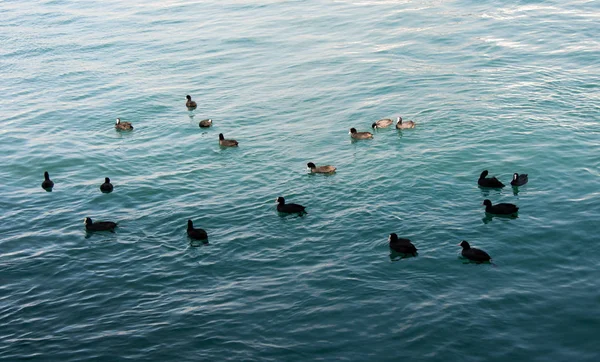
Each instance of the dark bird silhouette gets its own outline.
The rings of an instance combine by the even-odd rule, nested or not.
[[[277,207],[277,211],[283,213],[297,213],[301,215],[306,214],[305,207],[301,205],[292,203],[286,204],[285,201],[284,197],[278,197],[276,200],[277,204],[278,203]]]
[[[311,172],[312,173],[333,173],[336,171],[336,167],[328,165],[323,166],[319,166],[317,167],[313,162],[309,162],[308,164],[307,162],[307,167]]]
[[[220,133],[219,136],[219,142],[220,146],[225,147],[236,147],[238,146],[238,142],[236,140],[230,139],[224,139],[224,137],[222,133]]]
[[[196,108],[197,108],[197,103],[194,101],[192,99],[190,95],[186,95],[186,100],[187,98],[186,104],[186,108],[187,106],[188,110],[192,110]]]
[[[464,240],[458,245],[462,247],[462,253],[461,251],[462,256],[468,259],[477,263],[487,262],[491,260],[490,255],[484,251],[480,249],[470,247],[469,243]]]
[[[375,122],[370,126],[374,129],[381,128],[386,128],[390,126],[394,122],[390,119],[381,119]]]
[[[397,119],[396,128],[399,129],[408,129],[415,128],[416,125],[414,121],[409,121],[403,122],[402,116],[401,118],[400,115]]]
[[[354,128],[351,128],[349,133],[353,139],[369,139],[373,138],[373,134],[369,132],[356,132],[358,131]]]
[[[417,248],[413,245],[409,239],[402,238],[398,238],[397,233],[391,233],[388,239],[390,248],[399,253],[407,254],[411,254],[416,257],[417,253]]]
[[[187,234],[190,238],[198,240],[207,240],[208,238],[207,232],[203,229],[199,228],[195,228],[194,229],[192,220],[188,220],[187,225]]]
[[[113,191],[113,186],[111,183],[109,178],[107,177],[105,177],[105,181],[102,185],[101,183],[100,190],[104,193],[109,193]]]
[[[496,177],[486,178],[488,174],[488,170],[484,170],[481,174],[479,179],[478,180],[478,185],[482,187],[493,188],[501,188],[505,186],[502,182],[499,181]]]
[[[87,231],[109,231],[114,232],[114,230],[117,226],[117,223],[108,221],[105,221],[93,222],[91,218],[87,217],[84,219],[84,223]]]
[[[54,182],[50,180],[49,175],[47,171],[45,171],[44,174],[44,180],[41,185],[43,189],[47,190],[47,191],[52,189],[54,185]]]
[[[212,119],[204,119],[206,120],[201,120],[199,123],[199,127],[202,128],[208,128],[212,126]]]
[[[130,122],[123,122],[119,119],[121,118],[116,118],[116,120],[115,129],[120,130],[126,131],[133,130],[133,127]]]
[[[516,205],[508,203],[500,203],[493,206],[489,199],[484,200],[482,205],[484,205],[487,207],[485,209],[486,213],[498,215],[515,215],[519,209]]]
[[[525,185],[528,181],[528,175],[526,174],[522,174],[514,173],[513,176],[511,183],[512,186],[521,186]]]

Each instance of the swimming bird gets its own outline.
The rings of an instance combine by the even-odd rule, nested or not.
[[[373,134],[369,132],[356,132],[358,131],[354,128],[351,128],[349,133],[353,139],[369,139],[373,138]]]
[[[486,178],[488,174],[488,170],[484,170],[481,174],[479,179],[478,180],[478,185],[483,187],[494,188],[501,188],[505,186],[502,182],[499,181],[496,177]]]
[[[220,146],[227,147],[236,147],[238,146],[238,142],[235,140],[224,139],[224,137],[222,133],[220,133],[219,136],[219,142]]]
[[[121,130],[126,131],[133,130],[133,127],[130,122],[121,122],[120,118],[116,118],[116,122],[115,127],[117,130]]]
[[[412,121],[408,121],[404,122],[403,121],[402,117],[398,116],[397,118],[396,129],[408,129],[415,128],[416,123]]]
[[[84,220],[85,227],[87,231],[109,231],[114,232],[114,230],[117,226],[117,223],[108,221],[105,221],[93,222],[91,218],[87,217]]]
[[[492,260],[489,254],[482,250],[477,248],[471,248],[469,243],[464,240],[458,245],[462,247],[462,253],[461,251],[462,256],[468,259],[477,263],[486,262]]]
[[[381,119],[373,123],[371,127],[374,129],[381,128],[385,128],[390,126],[394,122],[390,119]]]
[[[489,199],[484,200],[482,205],[486,205],[485,211],[486,213],[498,215],[515,215],[519,209],[516,205],[508,203],[500,203],[493,206]]]
[[[528,181],[528,174],[522,174],[514,173],[513,176],[511,183],[512,186],[520,186],[525,185]]]
[[[317,167],[314,163],[310,162],[307,165],[307,166],[311,173],[333,173],[336,171],[336,167],[328,165],[323,166],[319,166]]]
[[[104,193],[109,193],[113,191],[113,186],[111,183],[109,178],[107,177],[105,177],[105,181],[102,185],[101,183],[100,190]]]
[[[411,254],[416,257],[417,248],[413,245],[409,239],[402,238],[398,238],[397,233],[391,233],[388,239],[390,248],[399,253],[407,254]]]
[[[190,95],[186,95],[186,100],[187,98],[186,104],[186,108],[187,106],[188,110],[192,110],[198,107],[196,102],[192,100]]]
[[[203,128],[207,128],[212,126],[212,119],[204,119],[206,120],[201,120],[199,123],[199,127]]]
[[[208,239],[208,237],[207,232],[203,229],[199,228],[195,228],[194,229],[192,220],[188,220],[187,225],[187,234],[190,238],[198,240],[204,240]]]
[[[44,180],[41,185],[43,189],[50,190],[53,188],[54,184],[54,182],[50,180],[49,175],[47,171],[44,172],[44,176],[45,180]]]
[[[277,211],[283,213],[297,213],[301,215],[307,213],[304,206],[297,204],[292,203],[286,204],[285,201],[284,197],[278,197],[276,200],[277,204],[278,203],[277,207]]]

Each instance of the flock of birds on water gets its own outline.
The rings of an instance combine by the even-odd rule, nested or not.
[[[413,244],[410,239],[398,237],[397,233],[390,233],[388,240],[390,249],[404,257],[417,256],[417,249]],[[497,216],[513,218],[517,217],[519,208],[515,205],[510,203],[501,203],[494,205],[486,198],[483,202],[486,214]],[[462,247],[462,257],[479,264],[487,262],[491,263],[491,258],[488,253],[480,249],[471,247],[468,241],[464,240],[458,245]],[[293,203],[286,203],[285,198],[280,196],[276,200],[278,212],[284,214],[296,214],[301,216],[307,213],[305,206]],[[103,231],[113,232],[118,225],[111,221],[94,221],[89,217],[85,217],[84,222],[86,231],[90,232]],[[478,185],[483,188],[499,189],[506,186],[495,177],[488,177],[488,171],[484,169],[478,180]],[[187,234],[190,239],[201,241],[206,244],[208,243],[208,233],[203,229],[193,227],[193,220],[187,220]],[[330,165],[316,166],[313,162],[309,162],[306,167],[312,173],[332,174],[336,172],[336,167]],[[349,132],[352,139],[359,140],[373,139],[373,134],[369,132],[358,132],[355,128],[351,128]],[[528,175],[515,173],[510,183],[513,187],[524,186],[528,181]],[[222,133],[219,133],[219,146],[224,147],[238,147],[239,143],[232,139],[225,139]],[[395,125],[396,129],[412,129],[417,125],[412,121],[403,122],[402,117],[398,117]],[[130,131],[134,128],[130,122],[122,122],[118,117],[114,128],[119,131]],[[387,128],[395,123],[390,119],[381,119],[371,125],[373,129]],[[49,178],[49,173],[45,170],[42,188],[47,191],[52,191],[55,183]],[[108,193],[113,192],[113,186],[109,178],[105,176],[105,182],[100,185],[101,192]],[[186,106],[190,112],[197,108],[197,103],[191,99],[191,95],[186,95]],[[211,119],[206,119],[199,122],[199,128],[210,128],[213,123]]]

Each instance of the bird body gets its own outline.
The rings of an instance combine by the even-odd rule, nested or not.
[[[100,190],[104,193],[109,193],[113,191],[113,186],[111,183],[109,178],[107,177],[105,177],[105,181],[102,185],[101,183]]]
[[[399,253],[407,254],[411,254],[416,257],[417,253],[417,249],[412,243],[409,239],[402,238],[398,238],[397,233],[390,234],[388,239],[389,243],[389,247],[393,250]]]
[[[186,108],[187,106],[188,110],[192,110],[198,107],[196,102],[192,100],[190,95],[186,95],[186,100],[187,98],[186,104]]]
[[[84,219],[84,223],[87,231],[109,231],[114,232],[114,230],[117,226],[117,223],[108,221],[105,221],[93,222],[91,218],[87,217]]]
[[[224,138],[223,134],[221,132],[219,135],[219,142],[220,146],[227,147],[236,147],[238,146],[238,142],[235,140],[230,139],[230,140]]]
[[[472,261],[479,263],[490,261],[491,259],[490,255],[484,251],[480,249],[470,247],[470,245],[467,241],[463,240],[460,244],[457,244],[462,247],[462,253],[461,251],[462,256]]]
[[[479,179],[478,180],[478,185],[482,187],[495,188],[501,188],[505,186],[502,182],[499,181],[496,177],[486,178],[488,174],[488,170],[484,170],[481,174]]]
[[[310,162],[307,165],[307,166],[311,173],[333,173],[336,171],[336,167],[328,165],[322,166],[316,166],[314,163]]]
[[[514,173],[513,176],[511,183],[512,186],[521,186],[525,185],[528,181],[528,175],[526,174],[522,174]]]
[[[516,205],[508,203],[500,203],[493,206],[490,200],[486,199],[483,203],[486,207],[485,209],[486,213],[498,215],[515,215],[519,209]]]
[[[41,185],[43,189],[50,190],[53,188],[54,184],[54,182],[50,180],[48,172],[46,172],[48,171],[44,172],[44,176],[45,180],[43,181]]]
[[[356,132],[358,131],[354,128],[351,128],[349,133],[353,139],[369,139],[373,138],[373,134],[369,132]]]
[[[390,119],[380,119],[372,124],[371,126],[373,129],[382,128],[386,128],[390,126],[394,122]]]
[[[187,234],[190,238],[198,240],[204,240],[208,239],[208,237],[207,232],[203,229],[199,228],[195,228],[194,229],[192,220],[188,220],[187,227]]]
[[[415,128],[416,124],[412,121],[409,121],[403,122],[402,116],[397,118],[396,128],[399,129],[408,129]]]
[[[285,199],[282,197],[278,197],[276,200],[277,204],[278,203],[277,207],[277,211],[283,213],[297,213],[301,215],[307,213],[304,206],[297,204],[291,203],[287,204],[285,203]]]
[[[206,120],[201,120],[199,123],[199,127],[202,128],[207,128],[212,126],[212,119],[204,119]]]
[[[118,119],[117,117],[115,127],[118,130],[126,131],[133,130],[133,127],[130,122],[122,122],[119,117]]]

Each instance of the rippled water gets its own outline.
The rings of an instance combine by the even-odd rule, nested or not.
[[[80,2],[55,0],[34,2],[6,1],[0,2],[0,122],[0,359],[10,361],[30,359],[49,361],[116,360],[196,361],[201,360],[272,360],[598,361],[600,353],[599,270],[600,146],[600,6],[594,1],[522,1],[518,2],[434,1],[127,1]],[[415,130],[382,129],[370,141],[350,142],[349,127],[365,132],[376,119],[400,115],[417,123]],[[482,190],[475,181],[484,168],[507,184],[513,172],[529,173],[529,184],[518,189]],[[495,265],[464,264],[457,244],[464,239],[492,254]],[[386,238],[391,231],[408,238],[420,249],[418,257],[402,259],[390,252]],[[481,203],[485,199],[519,205],[518,219],[486,218]],[[86,234],[82,221],[84,217],[120,222],[116,233]],[[189,217],[208,232],[210,245],[191,247],[184,228]],[[309,215],[282,217],[275,212],[275,197],[306,205]],[[334,176],[310,175],[304,170],[307,161],[337,166]],[[219,149],[218,133],[239,140],[239,149]],[[134,123],[133,133],[118,133],[113,129],[115,117]],[[45,192],[40,186],[46,169],[55,183],[54,192]],[[116,190],[103,195],[97,187],[109,176]],[[185,94],[191,94],[200,106],[191,113],[185,109]],[[197,127],[202,118],[212,118],[215,126],[207,130]]]

